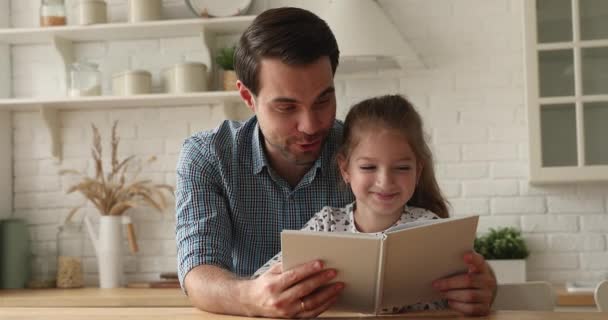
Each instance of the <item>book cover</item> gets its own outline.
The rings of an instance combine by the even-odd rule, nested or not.
[[[403,224],[389,229],[383,234],[375,234],[332,232],[316,232],[301,230],[286,230],[281,233],[281,240],[284,270],[288,270],[300,264],[319,259],[324,261],[326,268],[335,268],[338,272],[335,282],[345,282],[345,288],[334,309],[372,314],[389,313],[399,308],[419,302],[430,302],[441,299],[439,295],[431,286],[432,281],[451,275],[467,271],[467,267],[463,260],[463,254],[472,250],[477,228],[478,216],[419,221]]]

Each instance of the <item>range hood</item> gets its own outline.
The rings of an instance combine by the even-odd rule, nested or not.
[[[322,15],[332,30],[338,42],[341,58],[339,72],[352,72],[391,68],[401,68],[424,67],[423,63],[409,43],[407,43],[390,19],[385,13],[376,0],[330,0],[326,13]]]

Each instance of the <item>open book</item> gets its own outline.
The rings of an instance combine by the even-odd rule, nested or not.
[[[440,300],[440,295],[432,286],[433,280],[468,271],[462,255],[472,250],[477,228],[478,216],[465,217],[418,221],[392,227],[383,234],[346,233],[342,232],[316,232],[301,230],[284,230],[281,234],[283,270],[288,270],[300,264],[317,259],[322,260],[327,268],[334,268],[339,272],[336,281],[345,282],[345,287],[335,307],[339,310],[378,314],[393,312],[394,308],[399,308],[420,302],[430,302]]]

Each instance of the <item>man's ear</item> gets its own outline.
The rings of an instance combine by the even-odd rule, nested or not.
[[[246,104],[249,109],[254,113],[256,112],[255,107],[254,95],[251,92],[239,79],[236,84],[241,98]]]

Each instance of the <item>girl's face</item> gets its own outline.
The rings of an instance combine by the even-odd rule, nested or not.
[[[366,128],[364,132],[359,132],[359,141],[352,150],[347,163],[345,159],[338,159],[342,176],[351,187],[356,199],[357,212],[370,217],[374,216],[389,217],[400,217],[404,206],[411,198],[414,193],[416,185],[422,169],[405,136],[397,130],[386,129]]]

